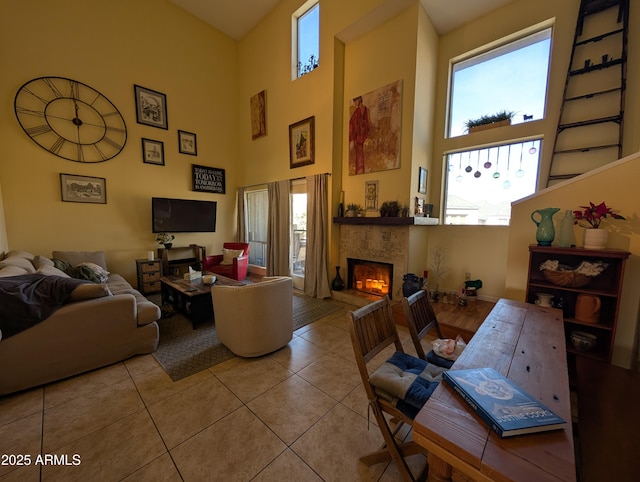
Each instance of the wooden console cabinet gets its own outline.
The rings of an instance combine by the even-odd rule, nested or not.
[[[159,292],[161,288],[160,279],[162,275],[162,268],[161,261],[157,259],[153,260],[141,259],[136,259],[137,271],[137,278],[138,290],[144,295],[152,293]]]
[[[592,358],[607,362],[611,361],[616,332],[623,278],[626,260],[631,253],[620,250],[592,250],[581,248],[546,247],[531,245],[529,249],[530,253],[526,298],[527,303],[535,303],[538,293],[548,293],[554,296],[553,300],[554,306],[562,308],[565,327],[565,334],[568,353]],[[547,260],[558,260],[560,264],[576,268],[583,261],[603,261],[609,265],[599,276],[593,278],[586,286],[575,288],[555,285],[546,279],[539,266]],[[598,297],[600,301],[600,309],[597,322],[585,322],[575,318],[576,300],[580,294]],[[587,332],[597,337],[596,347],[588,351],[576,349],[570,341],[570,336],[573,331]]]
[[[206,255],[206,248],[203,246],[193,244],[185,247],[158,248],[158,258],[162,263],[163,276],[181,276],[187,271],[190,266],[195,268],[200,265],[197,269],[201,270],[202,262]]]

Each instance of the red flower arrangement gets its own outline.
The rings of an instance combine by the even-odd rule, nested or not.
[[[606,206],[605,202],[600,203],[599,205],[594,205],[591,201],[589,206],[580,206],[584,211],[577,210],[573,211],[575,218],[575,223],[583,227],[591,229],[591,228],[596,229],[600,227],[601,220],[609,216],[615,219],[626,219],[622,216],[612,212],[611,208]]]

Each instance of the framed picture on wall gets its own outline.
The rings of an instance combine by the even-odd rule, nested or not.
[[[266,106],[266,91],[264,90],[250,98],[251,127],[252,139],[256,139],[266,135],[267,133]]]
[[[106,204],[106,179],[104,178],[76,175],[61,173],[60,175],[61,193],[62,201],[69,202]]]
[[[315,117],[313,116],[289,125],[289,139],[290,161],[290,168],[294,168],[315,163],[315,140],[314,135],[315,121]]]
[[[196,134],[184,131],[178,130],[179,144],[179,153],[197,156],[197,151]]]
[[[372,181],[365,181],[365,211],[378,211],[378,180]]]
[[[134,85],[135,98],[136,104],[136,115],[137,123],[164,129],[168,129],[166,95],[144,87]]]
[[[142,148],[143,162],[146,163],[164,166],[164,151],[163,142],[144,138],[142,138]]]
[[[422,167],[419,167],[418,191],[421,194],[426,194],[427,192],[427,179],[428,173],[426,169]]]

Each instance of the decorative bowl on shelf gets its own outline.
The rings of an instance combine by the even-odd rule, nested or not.
[[[598,276],[607,268],[608,264],[600,260],[596,261],[589,261],[583,260],[578,267],[572,267],[562,264],[557,260],[547,260],[539,266],[544,276],[549,282],[558,286],[572,288],[580,288],[589,284],[591,280]]]
[[[590,351],[596,346],[597,342],[597,337],[594,335],[586,332],[578,331],[573,331],[570,335],[570,340],[573,346],[577,349],[583,351]]]
[[[592,278],[588,276],[571,270],[547,270],[543,270],[544,277],[550,282],[558,286],[574,288],[578,288],[583,287],[589,284]]]

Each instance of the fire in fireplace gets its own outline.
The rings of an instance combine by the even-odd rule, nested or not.
[[[381,296],[388,295],[391,299],[393,290],[393,264],[353,258],[347,258],[347,289],[350,289],[370,294]]]

